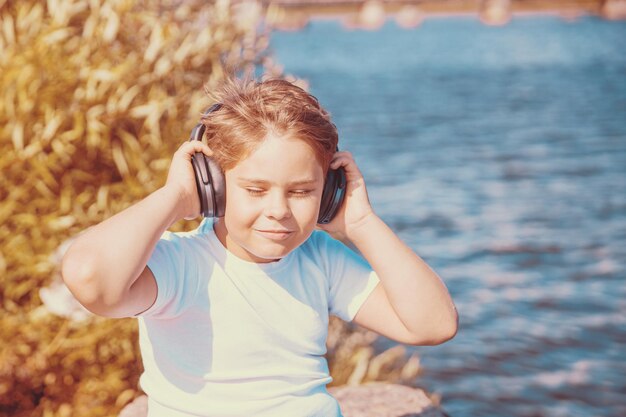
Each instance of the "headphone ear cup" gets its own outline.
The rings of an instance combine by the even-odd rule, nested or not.
[[[192,157],[192,164],[195,176],[195,180],[201,207],[201,215],[204,217],[223,217],[225,212],[226,195],[224,175],[218,164],[211,158],[200,152],[196,152]],[[202,123],[198,123],[192,130],[190,136],[189,141],[201,141],[206,129]],[[205,116],[221,108],[221,103],[215,103],[203,114]]]
[[[225,183],[224,176],[218,164],[212,159],[200,152],[196,152],[192,157],[192,164],[195,175],[195,180],[201,207],[201,215],[204,217],[224,217],[226,196],[225,193]]]
[[[214,209],[212,215],[214,217],[224,217],[225,213],[226,199],[226,189],[224,173],[222,171],[220,167],[212,158],[208,157],[203,154],[203,156],[207,161],[212,179],[212,184],[214,205]]]
[[[329,169],[326,177],[320,206],[320,210],[317,222],[320,224],[327,224],[333,219],[341,207],[345,198],[347,181],[344,168],[339,168],[337,169]]]

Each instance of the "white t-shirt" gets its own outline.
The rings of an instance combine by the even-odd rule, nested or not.
[[[249,262],[235,256],[222,245],[213,231],[213,221],[205,220],[196,231],[181,233],[165,232],[147,264],[157,280],[158,294],[154,305],[139,316],[139,336],[144,368],[139,384],[149,397],[149,417],[240,416],[302,417],[307,416],[333,417],[342,416],[337,401],[326,391],[326,384],[332,381],[325,356],[329,313],[350,322],[380,280],[364,259],[324,232],[315,231],[307,241],[279,261],[263,264]]]

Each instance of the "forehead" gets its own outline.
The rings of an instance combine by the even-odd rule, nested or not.
[[[283,183],[307,180],[320,180],[323,175],[323,168],[311,146],[304,140],[272,134],[268,134],[264,140],[231,170],[230,174],[242,178],[259,180],[268,182]]]

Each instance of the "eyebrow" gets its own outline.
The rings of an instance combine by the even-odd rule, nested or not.
[[[238,177],[240,178],[237,178],[238,181],[243,182],[254,184],[264,185],[271,184],[271,181],[265,181],[267,180]],[[301,179],[303,180],[298,180],[289,182],[288,184],[289,186],[308,185],[316,183],[316,179]]]

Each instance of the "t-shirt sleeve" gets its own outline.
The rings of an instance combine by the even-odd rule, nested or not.
[[[366,260],[339,241],[334,239],[324,232],[317,232],[321,252],[326,259],[327,271],[329,279],[329,312],[334,315],[346,321],[352,321],[360,308],[379,282],[379,279]]]
[[[137,315],[141,317],[162,318],[171,318],[180,315],[197,294],[199,273],[194,251],[193,240],[171,232],[165,232],[157,244],[147,263],[148,267],[154,275],[157,286],[157,297],[152,306],[145,311]]]

